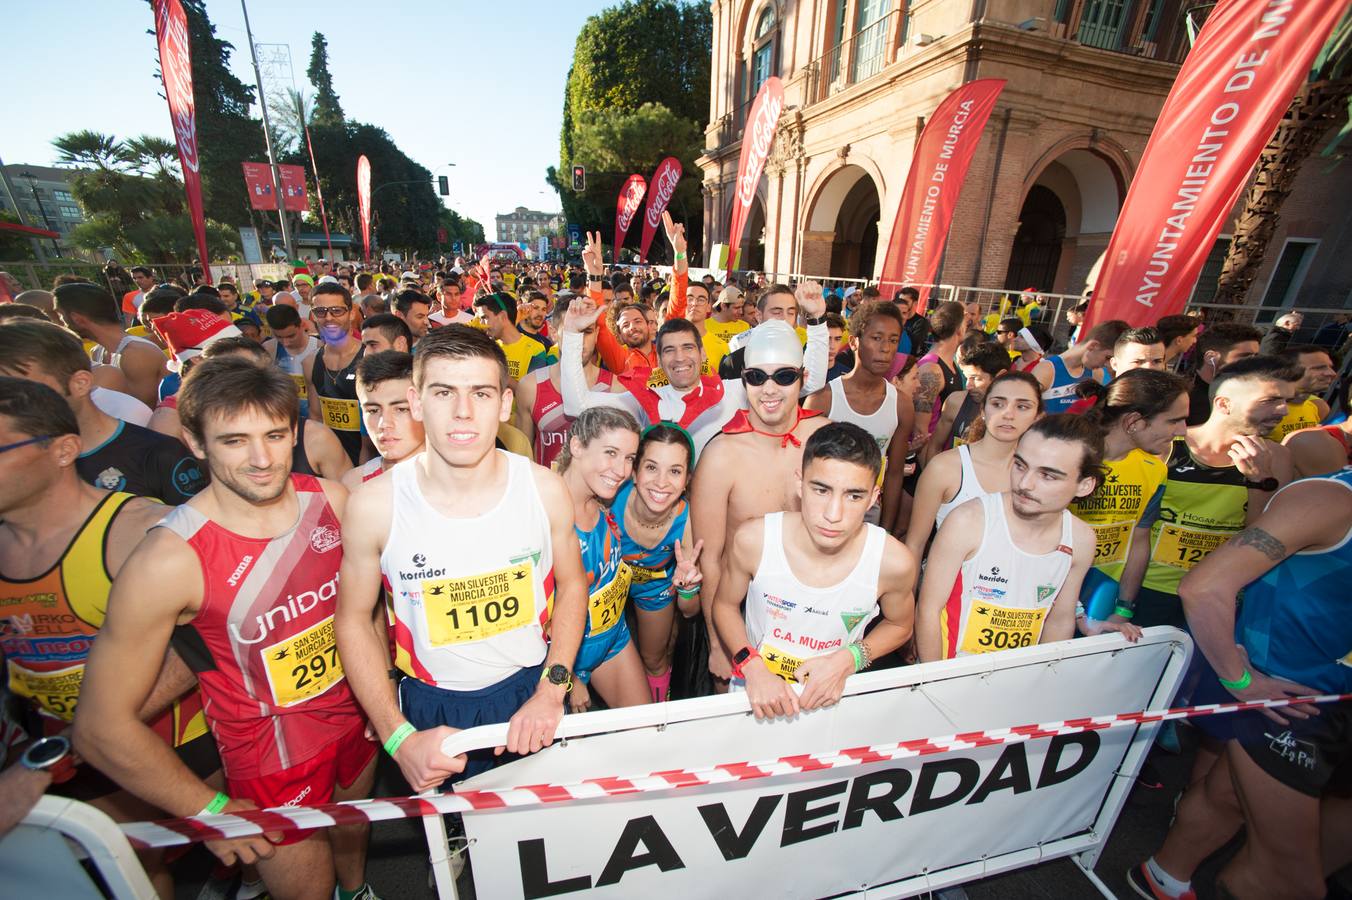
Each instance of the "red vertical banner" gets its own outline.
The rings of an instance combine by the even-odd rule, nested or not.
[[[640,207],[647,188],[644,178],[638,174],[632,174],[625,182],[618,197],[615,224],[614,262],[618,263],[620,258],[619,254],[626,235]]]
[[[729,256],[728,265],[729,272],[738,266],[738,248],[765,164],[772,146],[778,123],[784,104],[782,82],[772,75],[763,83],[751,107],[743,135],[728,237]]]
[[[646,262],[649,249],[663,214],[666,210],[683,173],[683,168],[679,160],[674,157],[668,157],[659,164],[650,181],[650,191],[646,208],[640,248],[640,260]]]
[[[1273,0],[1221,0],[1211,11],[1164,104],[1129,189],[1108,246],[1083,328],[1108,320],[1122,319],[1137,327],[1183,310],[1212,246],[1249,179],[1252,169],[1327,37],[1349,5],[1343,0],[1280,2]]]
[[[271,169],[267,163],[256,163],[247,162],[241,163],[252,210],[274,211],[278,208],[274,192]]]
[[[296,165],[279,165],[281,183],[285,209],[290,212],[303,212],[308,210],[308,198],[304,166]]]
[[[204,278],[211,281],[210,258],[206,241],[205,221],[201,185],[199,151],[196,133],[189,32],[185,14],[179,0],[154,0],[155,25],[161,72],[181,165],[188,207],[196,240]]]
[[[926,123],[915,151],[891,232],[880,281],[884,293],[908,285],[928,285],[934,283],[965,177],[995,103],[1006,83],[1005,79],[980,79],[965,84],[946,97]],[[927,291],[921,299],[921,309],[928,298]]]
[[[371,209],[370,205],[371,193],[371,170],[368,158],[364,154],[359,157],[357,168],[357,183],[359,206],[364,252],[364,261],[369,264],[370,260],[370,225]]]

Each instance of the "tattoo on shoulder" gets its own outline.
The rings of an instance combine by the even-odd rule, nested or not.
[[[1235,536],[1232,540],[1236,546],[1247,546],[1255,548],[1275,562],[1279,562],[1285,559],[1289,553],[1282,542],[1261,528],[1254,526],[1246,529]]]
[[[934,403],[942,389],[943,380],[940,374],[928,369],[918,373],[919,389],[914,396],[914,406],[916,410],[924,412],[932,410]]]

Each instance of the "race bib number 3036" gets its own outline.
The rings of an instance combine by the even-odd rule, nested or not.
[[[533,562],[527,560],[498,570],[455,579],[426,580],[422,582],[422,598],[428,631],[428,641],[433,646],[445,646],[457,643],[482,640],[527,625],[533,620],[535,608]]]
[[[320,695],[342,680],[344,675],[337,651],[333,620],[331,616],[299,633],[262,649],[261,653],[275,705],[279,707],[288,707]]]
[[[973,603],[959,650],[966,654],[976,654],[1030,646],[1039,640],[1047,609],[1013,608],[1001,607],[990,603],[978,601]]]

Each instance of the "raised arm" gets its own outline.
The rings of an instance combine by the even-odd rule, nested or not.
[[[825,322],[807,327],[807,342],[804,354],[804,368],[803,391],[806,396],[820,390],[825,386],[829,363],[828,355],[829,333]],[[822,287],[818,282],[808,280],[799,285],[795,293],[800,312],[807,318],[818,319],[825,314],[825,301]]]

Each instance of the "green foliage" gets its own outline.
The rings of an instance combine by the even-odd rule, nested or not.
[[[646,103],[632,111],[605,109],[584,110],[575,121],[573,162],[582,164],[597,172],[628,173],[638,172],[646,177],[659,161],[669,155],[677,156],[686,168],[692,166],[702,147],[702,130],[693,120],[678,116],[665,106],[654,103]]]
[[[471,245],[484,242],[485,238],[484,230],[481,224],[474,220],[463,217],[453,210],[443,208],[438,225],[447,230],[447,240],[443,246],[448,248],[457,241]]]
[[[307,77],[316,90],[312,120],[313,124],[330,125],[341,125],[345,118],[328,66],[328,45],[325,36],[319,32],[315,32],[312,37],[312,50],[309,64],[306,71]]]
[[[0,259],[8,261],[24,261],[36,259],[33,249],[33,240],[31,236],[10,231],[0,230]],[[12,224],[22,224],[17,216],[6,210],[0,210],[0,222]]]
[[[53,141],[53,146],[59,151],[58,164],[105,169],[116,167],[124,161],[124,149],[114,136],[91,131],[86,129],[62,135]]]

